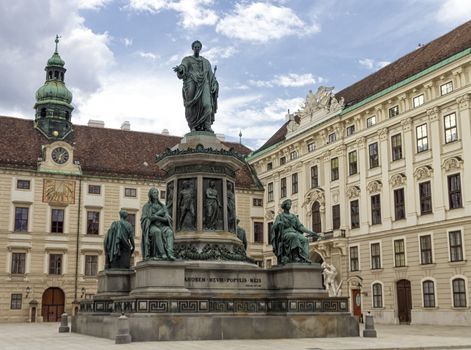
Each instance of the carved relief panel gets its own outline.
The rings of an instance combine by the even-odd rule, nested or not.
[[[196,223],[197,205],[196,201],[197,195],[197,191],[196,178],[187,178],[185,179],[179,179],[177,185],[178,183],[177,192],[177,198],[176,202],[177,206],[176,219],[176,227],[177,231],[188,230],[196,230]]]
[[[236,231],[236,211],[235,190],[234,192],[235,187],[233,182],[227,181],[227,210],[228,226],[228,230],[231,232],[235,233]]]
[[[222,212],[223,204],[222,200],[223,196],[222,179],[208,178],[203,178],[203,225],[204,229],[211,230],[223,230],[224,224]]]
[[[47,203],[66,204],[75,204],[75,181],[60,180],[50,179],[44,179],[43,186],[43,202]]]

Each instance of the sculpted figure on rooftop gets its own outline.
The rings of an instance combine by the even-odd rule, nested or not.
[[[217,102],[219,86],[215,76],[216,68],[212,71],[210,62],[199,54],[203,46],[199,40],[192,43],[193,56],[184,57],[180,65],[173,68],[176,73],[178,78],[183,80],[183,85],[182,92],[185,109],[185,115],[189,127],[191,131],[208,131],[212,132],[211,125],[213,124],[217,110]]]

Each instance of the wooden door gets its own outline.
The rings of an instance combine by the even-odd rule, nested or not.
[[[42,300],[42,314],[44,322],[55,322],[60,321],[61,314],[64,312],[64,303],[65,299],[64,292],[59,288],[49,288],[43,293]]]
[[[362,315],[361,302],[361,293],[360,289],[352,289],[352,305],[353,315],[361,319]]]
[[[411,288],[410,281],[404,279],[398,281],[396,285],[397,285],[397,294],[398,314],[399,322],[409,324],[411,321],[411,311],[412,307],[411,296]]]

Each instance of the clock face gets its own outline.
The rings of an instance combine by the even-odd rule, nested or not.
[[[56,147],[58,148],[53,149],[51,153],[51,156],[54,162],[55,162],[58,164],[63,164],[67,162],[69,158],[69,154],[67,150],[65,148],[61,147]]]

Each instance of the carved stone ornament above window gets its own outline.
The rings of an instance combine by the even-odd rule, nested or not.
[[[333,92],[334,87],[320,86],[315,94],[311,89],[308,93],[303,107],[301,108],[300,113],[301,118],[308,117],[312,117],[315,112],[322,109],[332,112],[335,112],[343,109],[345,103],[343,98],[337,100]]]
[[[304,197],[304,201],[302,205],[303,208],[307,206],[309,206],[316,201],[318,201],[322,209],[324,207],[325,203],[325,197],[324,190],[323,190],[319,188],[314,188],[307,192],[305,196]]]
[[[417,180],[421,180],[426,179],[431,177],[433,173],[433,169],[431,166],[427,165],[426,166],[422,166],[417,168],[414,172],[414,176]]]
[[[394,188],[399,187],[405,184],[406,182],[406,178],[405,174],[401,173],[399,173],[391,176],[390,181],[389,181],[393,189]]]
[[[380,180],[374,180],[370,182],[369,182],[367,186],[367,190],[369,194],[372,194],[380,192],[382,188],[382,184]]]
[[[269,220],[273,220],[275,217],[275,211],[269,209],[265,211],[265,219]]]
[[[355,186],[351,186],[347,189],[346,194],[347,198],[351,199],[359,197],[360,193],[360,189],[359,186],[353,185]]]
[[[442,166],[442,167],[445,171],[446,172],[454,170],[458,170],[462,168],[463,166],[463,160],[461,157],[457,156],[446,159],[443,163]]]
[[[439,115],[440,109],[438,106],[436,106],[432,108],[426,110],[427,115],[430,119],[432,121],[437,119]]]

